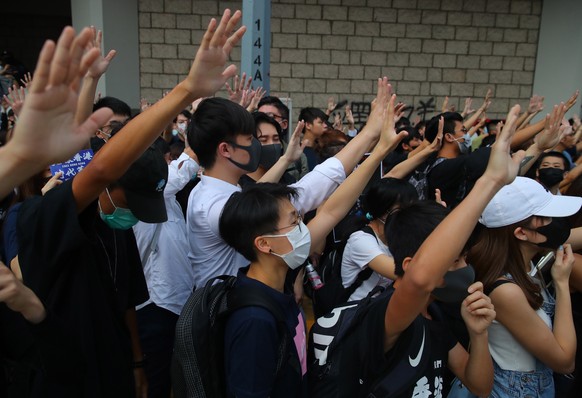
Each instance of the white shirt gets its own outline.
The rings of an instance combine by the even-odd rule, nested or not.
[[[159,224],[152,224],[139,222],[133,228],[140,254],[150,297],[148,301],[135,308],[139,309],[151,303],[179,315],[194,286],[194,274],[187,256],[188,250],[188,243],[186,237],[186,224],[182,210],[175,196],[190,180],[198,171],[199,165],[184,153],[168,166],[168,181],[164,191],[164,197],[169,221]],[[160,228],[159,235],[146,263],[143,263],[147,253],[151,250],[156,228]]]
[[[536,370],[536,358],[528,351],[516,340],[508,329],[496,320],[494,320],[488,329],[489,350],[494,361],[498,364],[501,369],[513,371],[527,372]],[[535,312],[548,327],[551,331],[552,327],[552,320],[541,307]],[[541,293],[545,302],[549,300],[549,293],[542,287]],[[541,284],[537,278],[531,279],[537,284],[541,286]]]
[[[239,186],[208,176],[202,176],[200,183],[191,191],[188,203],[187,218],[187,230],[189,246],[189,251],[188,255],[194,271],[195,286],[199,288],[204,286],[207,281],[213,277],[221,275],[236,275],[239,268],[248,265],[249,261],[224,242],[219,233],[219,219],[223,208],[226,202],[233,193],[242,190]],[[345,173],[342,163],[336,158],[330,158],[318,166],[296,183],[290,186],[297,190],[298,196],[292,203],[302,215],[316,208],[345,180]]]
[[[352,285],[356,280],[358,274],[367,268],[369,263],[375,258],[382,255],[392,256],[388,248],[377,236],[375,237],[364,231],[356,231],[350,235],[345,247],[342,259],[341,274],[343,286],[346,288]],[[379,285],[384,286],[388,286],[392,281],[374,271],[370,277],[363,282],[352,294],[347,301],[353,301],[360,300],[366,297],[370,291]]]

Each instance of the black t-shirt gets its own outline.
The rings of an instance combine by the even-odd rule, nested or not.
[[[351,383],[358,391],[344,391],[343,396],[347,397],[366,396],[375,381],[386,374],[386,370],[399,361],[409,361],[407,350],[398,350],[401,345],[407,346],[412,338],[412,325],[401,334],[395,345],[388,353],[384,353],[384,322],[386,309],[389,298],[383,298],[375,301],[366,315],[361,324],[350,337],[345,340],[343,351],[345,356],[340,362],[351,368],[345,372],[352,375],[358,374],[358,379],[362,381],[360,386]],[[443,392],[443,376],[447,365],[448,353],[457,343],[444,322],[432,320],[419,316],[425,327],[427,340],[431,338],[428,364],[424,371],[417,380],[401,397],[432,397],[439,396],[438,391]],[[430,306],[429,311],[433,310]]]
[[[442,200],[451,208],[456,207],[472,188],[475,182],[486,170],[491,148],[482,148],[468,155],[461,155],[452,159],[446,159],[434,167],[429,173],[427,177],[428,183],[428,195],[429,199],[435,199],[435,189],[440,189]]]
[[[305,147],[303,152],[305,155],[307,159],[308,167],[309,171],[312,171],[321,161],[318,154],[317,153],[312,147]]]
[[[43,331],[37,335],[37,345],[61,344],[62,354],[58,357],[43,358],[45,367],[72,368],[77,372],[65,376],[61,382],[53,378],[45,380],[45,395],[100,397],[128,396],[133,392],[132,355],[129,334],[124,321],[126,310],[147,300],[148,292],[132,230],[123,231],[110,229],[99,219],[96,201],[81,213],[77,215],[71,180],[48,192],[44,197],[36,197],[23,203],[19,213],[17,228],[19,247],[19,260],[25,284],[31,288],[45,304],[51,315],[51,321],[48,325],[44,322],[34,328]]]

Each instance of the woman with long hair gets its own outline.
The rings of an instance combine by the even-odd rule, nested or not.
[[[475,268],[477,280],[482,281],[486,292],[494,304],[497,315],[488,332],[490,351],[494,361],[494,386],[491,397],[551,397],[555,395],[552,371],[559,373],[569,373],[573,371],[576,348],[576,338],[573,324],[568,280],[574,259],[571,247],[564,244],[570,233],[569,225],[561,219],[574,213],[582,206],[582,198],[551,195],[537,181],[518,176],[513,183],[501,189],[484,210],[480,222],[484,226],[479,233],[477,241],[470,251],[468,260]],[[531,260],[537,255],[551,250],[555,251],[555,261],[549,263],[556,298],[550,294],[541,274]]]

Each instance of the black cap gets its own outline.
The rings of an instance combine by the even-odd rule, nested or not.
[[[159,223],[167,221],[167,215],[163,192],[168,178],[168,166],[162,154],[157,148],[149,147],[142,155],[139,159],[134,162],[123,176],[118,180],[119,184],[123,187],[127,201],[128,207],[139,220],[148,223]]]

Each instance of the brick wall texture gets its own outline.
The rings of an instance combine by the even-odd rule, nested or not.
[[[434,97],[439,107],[445,95],[450,95],[450,103],[462,108],[465,97],[482,98],[489,87],[494,91],[494,101],[488,112],[489,117],[502,117],[512,103],[526,105],[532,91],[542,4],[541,0],[520,1],[514,0],[272,0],[271,95],[292,98],[296,117],[299,108],[307,106],[325,107],[328,96],[351,101],[368,101],[373,98],[374,82],[377,77],[386,75],[392,80],[400,100],[412,105]],[[242,9],[241,1],[155,0],[139,0],[139,20],[141,96],[154,101],[184,77],[210,18],[219,15],[225,8]],[[240,48],[236,48],[230,59],[237,64],[240,60]],[[474,105],[480,106],[480,98]]]

